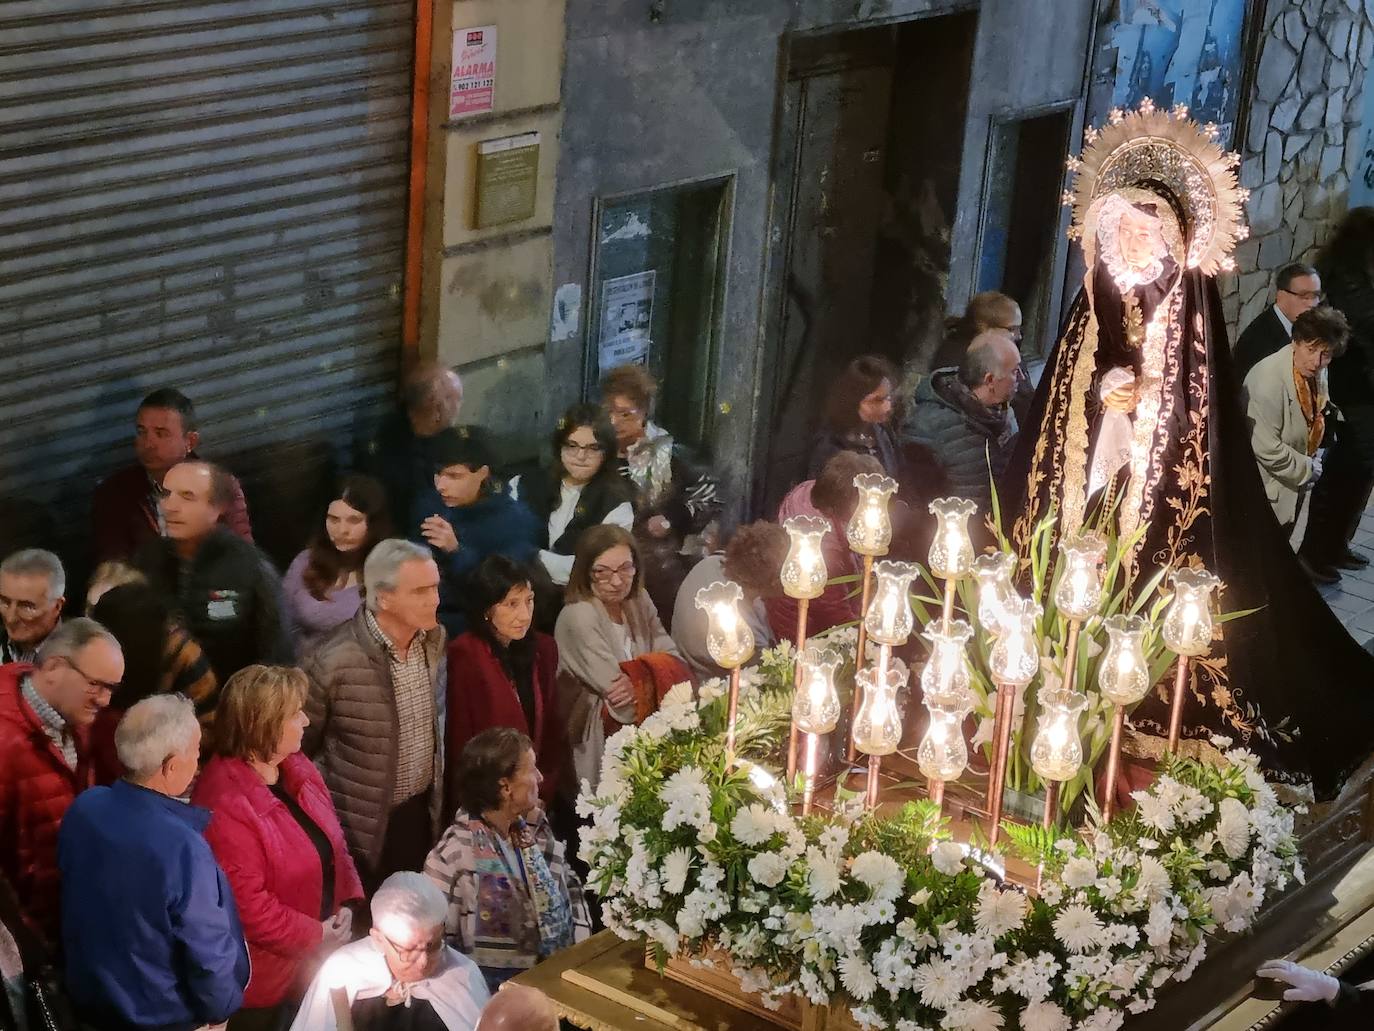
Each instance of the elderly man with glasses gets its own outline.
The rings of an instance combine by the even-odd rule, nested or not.
[[[417,872],[397,872],[385,880],[371,900],[372,929],[369,936],[337,950],[326,961],[311,986],[291,1031],[336,1031],[339,1009],[347,1009],[353,1031],[472,1031],[490,995],[478,965],[443,942],[447,904],[442,892],[426,875]]]
[[[32,663],[39,647],[58,625],[65,601],[66,576],[60,560],[54,553],[40,549],[27,549],[12,553],[0,565],[0,664],[16,662]]]
[[[130,707],[115,732],[115,746],[127,776],[111,786],[93,788],[75,801],[63,821],[59,838],[59,864],[64,887],[61,906],[67,989],[79,1014],[87,1025],[113,1031],[188,1031],[224,1023],[240,1006],[249,975],[249,960],[234,895],[203,834],[211,813],[181,801],[198,771],[201,731],[192,702],[181,695],[156,695]]]
[[[26,922],[50,942],[57,941],[59,898],[57,844],[59,824],[78,795],[93,783],[87,746],[87,730],[108,703],[124,674],[124,661],[119,644],[100,624],[82,617],[63,624],[46,637],[36,656],[36,665],[17,663],[0,667],[0,873],[13,886]]]
[[[1322,284],[1317,270],[1309,265],[1296,263],[1281,267],[1276,277],[1275,303],[1260,314],[1241,332],[1235,348],[1236,382],[1239,386],[1254,366],[1269,356],[1287,347],[1292,339],[1294,323],[1300,315],[1316,307],[1322,301]]]

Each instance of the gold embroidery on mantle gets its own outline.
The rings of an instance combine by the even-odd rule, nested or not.
[[[1060,537],[1077,533],[1082,528],[1086,503],[1086,473],[1092,444],[1088,435],[1088,400],[1093,388],[1096,357],[1099,341],[1099,326],[1095,313],[1091,309],[1091,294],[1089,294],[1090,315],[1074,365],[1068,415],[1064,433],[1065,451],[1061,489],[1063,516],[1059,528]]]

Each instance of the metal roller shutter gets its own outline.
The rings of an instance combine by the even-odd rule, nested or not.
[[[349,455],[357,428],[387,402],[397,373],[410,118],[413,3],[400,0],[148,0],[114,4],[77,0],[7,0],[0,8],[0,499],[11,524],[40,509],[72,561],[82,563],[91,489],[106,473],[131,460],[132,416],[139,397],[156,386],[177,385],[197,403],[207,453],[234,469],[245,481],[258,539],[280,559],[300,545],[325,475]]]

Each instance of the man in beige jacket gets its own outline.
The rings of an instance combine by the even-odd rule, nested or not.
[[[1280,524],[1290,534],[1297,520],[1303,495],[1315,485],[1323,470],[1321,453],[1329,403],[1326,369],[1333,358],[1344,351],[1350,330],[1343,314],[1325,305],[1303,313],[1294,321],[1292,343],[1257,363],[1244,380],[1244,394],[1253,449],[1269,501]],[[1320,570],[1308,570],[1309,575],[1321,583]]]

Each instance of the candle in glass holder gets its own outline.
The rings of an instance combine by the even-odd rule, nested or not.
[[[1210,610],[1210,593],[1223,584],[1218,578],[1204,569],[1185,568],[1173,571],[1170,576],[1175,592],[1163,622],[1162,635],[1168,647],[1177,654],[1190,657],[1206,654],[1210,649],[1213,632],[1213,621]]]
[[[1030,757],[1032,768],[1043,780],[1059,782],[1071,779],[1080,769],[1083,759],[1083,751],[1078,726],[1079,717],[1088,704],[1088,697],[1074,690],[1041,691],[1038,700],[1041,706],[1036,736],[1032,743]]]
[[[789,536],[790,546],[781,568],[780,578],[784,593],[789,597],[800,600],[817,598],[823,593],[829,576],[821,549],[821,540],[830,529],[830,523],[825,519],[815,516],[802,515],[789,518],[782,523]]]
[[[800,685],[795,693],[792,714],[798,730],[808,734],[825,734],[833,730],[838,723],[841,707],[835,684],[835,675],[842,662],[840,657],[829,651],[818,653],[810,652],[801,661]]]
[[[1004,606],[1003,626],[989,656],[989,665],[996,683],[1022,687],[1029,683],[1039,669],[1040,657],[1035,638],[1035,626],[1042,613],[1041,605],[1014,595]]]
[[[706,638],[707,650],[714,662],[723,668],[733,670],[744,664],[754,653],[754,636],[741,610],[744,590],[733,582],[717,581],[697,591],[695,606],[707,613],[708,625]]]
[[[887,553],[892,537],[892,528],[888,511],[889,500],[899,487],[896,481],[884,475],[875,473],[864,473],[856,476],[853,482],[859,493],[859,501],[846,529],[846,537],[851,550],[861,555],[872,556],[881,556]]]
[[[966,621],[954,620],[946,626],[939,623],[931,623],[921,633],[931,643],[931,654],[922,670],[920,681],[925,699],[962,699],[968,695],[970,681],[965,652],[966,645],[972,635],[972,629]]]
[[[977,557],[972,564],[972,572],[978,584],[978,618],[981,625],[991,633],[1000,633],[1011,602],[1016,597],[1011,578],[1016,562],[1015,556],[1011,553],[999,551]]]
[[[1100,567],[1106,553],[1107,545],[1105,539],[1096,534],[1084,534],[1065,539],[1061,546],[1061,559],[1064,569],[1055,592],[1055,603],[1060,613],[1070,620],[1085,621],[1095,615],[1102,602],[1103,586]]]
[[[902,726],[897,704],[897,695],[907,676],[905,669],[869,667],[856,673],[856,689],[861,690],[863,700],[853,724],[852,735],[855,748],[871,756],[887,755],[897,750],[901,740]]]
[[[968,753],[962,729],[963,720],[972,709],[967,696],[965,698],[944,700],[927,698],[925,703],[930,717],[929,726],[918,748],[917,761],[922,774],[930,780],[942,782],[956,780],[964,771],[968,762]]]
[[[899,646],[905,643],[913,630],[913,617],[909,597],[910,584],[920,572],[919,567],[913,563],[882,561],[874,565],[875,588],[865,621],[868,638],[881,645]]]
[[[968,518],[976,512],[976,504],[968,499],[949,497],[930,501],[929,511],[937,517],[937,524],[929,553],[929,566],[934,575],[947,580],[957,580],[969,575],[975,557],[967,526]]]
[[[1108,618],[1102,623],[1109,636],[1109,643],[1098,667],[1098,684],[1102,695],[1114,704],[1120,706],[1130,706],[1143,699],[1150,689],[1150,678],[1143,646],[1143,636],[1149,624],[1140,616],[1118,614]]]

